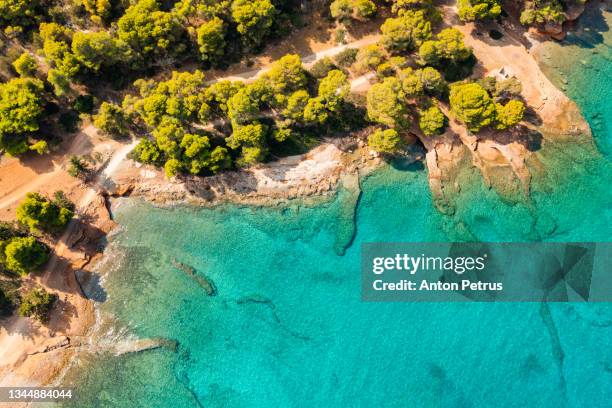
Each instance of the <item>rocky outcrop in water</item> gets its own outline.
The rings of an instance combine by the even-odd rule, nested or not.
[[[198,283],[199,286],[205,291],[208,296],[217,296],[217,290],[215,285],[213,281],[205,276],[203,276],[196,271],[196,269],[189,265],[179,262],[173,258],[172,263],[174,267],[184,272],[188,276]]]

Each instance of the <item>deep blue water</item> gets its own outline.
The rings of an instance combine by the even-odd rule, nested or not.
[[[545,169],[534,181],[531,201],[520,204],[505,204],[492,190],[486,189],[476,171],[466,170],[455,214],[449,217],[434,210],[425,171],[401,171],[387,166],[361,182],[362,195],[355,213],[352,206],[356,193],[342,189],[334,200],[312,207],[297,204],[281,208],[222,207],[213,209],[158,209],[137,200],[122,200],[115,213],[122,230],[113,236],[100,270],[105,276],[106,301],[99,305],[104,324],[99,331],[100,341],[126,341],[134,337],[161,337],[178,341],[176,350],[162,349],[120,356],[84,354],[66,378],[82,397],[75,405],[85,407],[486,407],[612,407],[612,306],[597,304],[459,304],[361,303],[360,299],[359,246],[363,242],[484,240],[489,241],[610,241],[612,201],[610,163],[606,147],[610,142],[612,84],[609,46],[604,36],[594,41],[590,32],[577,31],[592,48],[567,44],[554,50],[555,58],[586,59],[598,81],[583,73],[582,63],[549,68],[567,79],[567,87],[592,125],[602,155],[588,142],[545,144],[536,156]],[[173,259],[190,265],[216,283],[219,296],[209,297],[195,281],[173,265]],[[355,239],[341,257],[338,250],[348,243],[355,227]],[[598,103],[590,103],[589,95],[597,95]]]

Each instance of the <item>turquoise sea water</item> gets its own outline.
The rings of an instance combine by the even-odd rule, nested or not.
[[[362,242],[483,240],[488,241],[610,241],[612,203],[610,157],[605,147],[612,141],[612,114],[606,101],[612,100],[611,38],[605,32],[600,42],[579,27],[574,43],[580,39],[590,47],[567,44],[551,51],[558,58],[585,59],[591,67],[588,75],[582,63],[550,66],[551,75],[567,78],[568,93],[577,100],[593,127],[601,154],[588,142],[545,144],[536,157],[544,165],[534,182],[531,202],[520,204],[506,204],[492,191],[485,189],[478,174],[467,171],[454,215],[441,215],[433,207],[425,170],[399,170],[387,166],[361,182],[362,195],[354,212],[355,192],[341,190],[334,200],[312,207],[295,204],[281,208],[222,207],[213,209],[158,209],[137,200],[123,200],[116,210],[116,219],[122,227],[112,238],[100,270],[105,275],[100,312],[103,318],[98,341],[126,341],[134,337],[174,339],[178,346],[119,356],[109,354],[83,355],[66,377],[81,397],[73,406],[94,407],[612,407],[612,306],[591,304],[457,304],[361,303],[360,298],[359,247]],[[192,277],[173,266],[173,259],[191,265],[215,283],[219,294],[210,298]],[[597,95],[601,103],[589,103],[589,95]]]

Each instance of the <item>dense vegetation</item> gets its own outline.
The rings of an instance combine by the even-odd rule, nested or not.
[[[174,72],[169,80],[160,82],[140,80],[134,83],[138,95],[128,95],[123,102],[123,110],[130,120],[150,130],[153,138],[143,138],[133,153],[134,158],[144,163],[164,165],[167,175],[172,176],[181,171],[197,175],[214,173],[232,166],[246,166],[266,159],[274,150],[278,151],[285,145],[305,144],[309,135],[318,133],[319,129],[330,129],[350,125],[340,113],[347,109],[348,103],[349,84],[345,73],[338,69],[330,69],[319,80],[306,71],[298,55],[287,55],[272,64],[269,71],[251,83],[221,81],[207,87],[203,72]]]
[[[163,166],[169,176],[181,173],[204,175],[235,167],[243,167],[312,145],[317,135],[334,130],[349,130],[366,124],[348,89],[348,76],[375,71],[381,81],[373,87],[364,107],[369,107],[367,119],[402,133],[416,128],[428,137],[441,132],[447,121],[437,104],[448,102],[448,83],[467,78],[476,60],[456,29],[438,29],[442,17],[433,0],[394,0],[389,3],[392,14],[380,25],[381,43],[341,53],[337,58],[320,61],[307,72],[296,55],[289,55],[276,62],[270,72],[250,83],[223,81],[209,85],[203,72],[212,67],[224,67],[262,49],[263,45],[288,33],[298,19],[301,3],[296,0],[182,0],[168,3],[155,0],[140,0],[127,3],[104,0],[78,0],[60,6],[48,1],[0,0],[0,26],[6,39],[0,46],[5,48],[9,65],[0,71],[7,80],[0,84],[0,149],[13,156],[32,151],[42,154],[50,150],[40,124],[50,118],[68,132],[78,129],[79,115],[93,114],[93,124],[104,134],[117,139],[132,134],[145,135],[132,156],[141,162]],[[343,27],[387,13],[388,3],[369,0],[329,0],[329,15]],[[567,8],[586,0],[529,0],[522,2],[522,23],[535,25],[561,21]],[[457,0],[458,14],[463,21],[494,20],[504,17],[501,0]],[[522,111],[517,103],[494,104],[496,128],[513,126]],[[88,169],[76,157],[70,164],[71,173],[82,178]],[[188,72],[172,71],[173,67],[189,63],[200,67]],[[111,87],[120,91],[124,100],[107,94],[91,97]],[[164,80],[145,79],[159,72]]]
[[[503,130],[516,125],[522,120],[525,109],[524,103],[517,99],[510,99],[503,103],[496,101],[504,98],[496,98],[479,83],[469,82],[453,84],[450,89],[450,102],[451,110],[459,120],[463,122],[470,131],[475,132],[479,131],[484,127],[493,127],[500,130]]]
[[[33,150],[43,154],[47,148],[45,141],[31,142],[29,137],[39,130],[40,120],[43,113],[42,99],[43,83],[39,80],[31,78],[16,78],[0,85],[0,149],[13,156],[21,154],[29,150]],[[24,72],[31,72],[28,68],[17,63],[18,70]]]
[[[547,24],[554,23],[559,24],[564,22],[567,17],[566,12],[572,7],[585,4],[588,0],[526,0],[517,2],[521,10],[520,21],[523,24],[529,26],[533,25],[542,27]],[[461,20],[466,21],[489,20],[499,18],[502,13],[502,0],[458,0],[458,13]]]
[[[0,0],[0,100],[0,151],[16,156],[32,151],[42,154],[50,150],[49,141],[59,129],[74,133],[78,128],[79,114],[90,114],[94,105],[84,110],[83,97],[92,97],[85,93],[111,87],[122,89],[136,78],[167,70],[170,66],[186,63],[199,63],[203,69],[226,66],[262,49],[264,42],[286,35],[299,20],[299,2],[295,0],[235,0],[231,1],[185,0],[173,3],[150,0],[123,2],[104,0],[73,0],[61,3],[45,0],[28,2],[21,0]],[[113,104],[103,103],[96,117],[95,125],[113,137],[127,134],[127,129]]]
[[[373,122],[382,126],[369,136],[368,141],[370,148],[384,154],[392,154],[401,150],[404,144],[403,136],[418,130],[427,138],[443,132],[448,120],[438,105],[446,103],[448,96],[448,81],[454,81],[470,74],[474,61],[472,51],[464,45],[461,33],[455,29],[449,28],[438,31],[437,28],[441,20],[439,13],[430,1],[396,1],[392,8],[397,15],[386,20],[381,27],[381,40],[379,44],[365,47],[356,53],[354,67],[357,72],[363,73],[369,71],[375,71],[379,80],[368,90],[366,100],[367,116]]]

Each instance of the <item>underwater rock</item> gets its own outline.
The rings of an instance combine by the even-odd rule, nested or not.
[[[197,273],[197,271],[191,266],[177,261],[173,258],[172,263],[174,267],[184,272],[191,278],[194,280],[204,289],[208,296],[217,296],[217,290],[214,282],[210,279]]]
[[[140,339],[133,341],[117,343],[113,348],[113,350],[116,355],[122,355],[132,353],[138,353],[161,348],[165,348],[175,353],[179,343],[175,340],[164,338],[148,338],[146,339]]]

